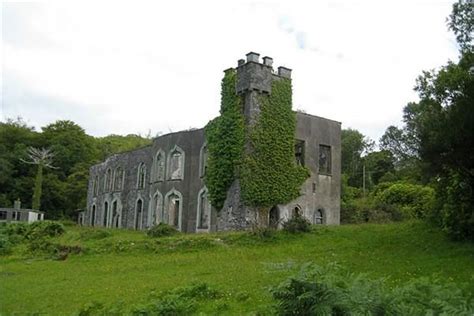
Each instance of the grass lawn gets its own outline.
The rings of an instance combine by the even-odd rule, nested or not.
[[[5,315],[38,312],[53,315],[70,315],[79,310],[86,304],[94,301],[109,304],[122,301],[125,305],[145,301],[154,293],[203,281],[222,294],[219,298],[201,303],[198,310],[205,313],[246,314],[261,313],[268,310],[273,301],[268,289],[296,273],[302,264],[309,262],[324,265],[335,262],[353,273],[368,273],[371,278],[387,277],[389,286],[396,286],[410,279],[426,276],[457,283],[474,291],[474,244],[448,241],[440,231],[420,222],[407,222],[398,224],[354,225],[331,227],[319,227],[308,234],[290,235],[279,231],[272,239],[263,240],[245,233],[223,233],[204,235],[181,235],[163,238],[149,238],[142,232],[123,230],[110,230],[109,234],[93,228],[68,227],[66,234],[53,240],[58,243],[81,246],[83,253],[69,255],[66,260],[60,261],[28,254],[25,244],[17,246],[11,255],[0,257],[0,314]]]

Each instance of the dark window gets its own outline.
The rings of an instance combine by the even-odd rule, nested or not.
[[[331,147],[329,146],[323,145],[319,145],[319,173],[322,174],[330,175],[331,173]]]
[[[295,156],[296,164],[302,166],[306,165],[305,164],[304,155],[305,157],[305,142],[302,140],[296,140],[295,143]]]
[[[136,231],[137,230],[140,228],[142,219],[143,203],[143,202],[140,198],[137,202],[136,207],[135,225],[135,227]]]
[[[139,165],[138,174],[138,183],[137,185],[138,189],[143,189],[145,185],[146,169],[146,167],[144,163],[143,163]]]
[[[7,212],[5,211],[0,211],[0,220],[6,220],[7,218]]]

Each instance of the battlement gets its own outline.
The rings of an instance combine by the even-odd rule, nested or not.
[[[238,79],[236,87],[236,91],[239,95],[248,91],[257,91],[265,93],[271,93],[271,82],[279,77],[284,78],[291,79],[291,69],[286,67],[281,66],[277,68],[277,72],[274,71],[273,66],[273,58],[266,56],[262,58],[262,62],[260,62],[260,54],[253,52],[246,53],[246,59],[239,59],[238,62],[237,69]]]

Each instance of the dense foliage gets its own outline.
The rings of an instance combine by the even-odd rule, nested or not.
[[[289,279],[272,290],[273,296],[277,301],[277,314],[282,315],[467,315],[472,315],[474,311],[474,294],[459,289],[455,284],[443,284],[437,280],[428,278],[414,279],[399,287],[389,288],[382,279],[376,280],[371,280],[368,275],[360,274],[352,274],[342,271],[340,267],[332,264],[325,268],[313,265],[304,267],[298,275]]]
[[[400,219],[409,216],[429,219],[436,223],[454,238],[474,240],[474,58],[472,34],[474,27],[474,6],[471,2],[461,0],[453,4],[453,10],[448,21],[449,28],[455,33],[460,49],[460,54],[458,62],[449,61],[446,65],[434,70],[425,71],[417,80],[415,88],[419,95],[419,101],[407,103],[403,111],[403,127],[389,126],[379,142],[380,151],[373,152],[367,151],[364,157],[360,155],[363,144],[363,136],[348,130],[342,134],[343,174],[342,219],[347,222],[364,220],[373,221]],[[363,165],[363,168],[348,168],[348,160],[353,165]],[[387,192],[378,192],[376,197],[370,192],[376,188]]]
[[[283,223],[283,230],[290,233],[300,233],[309,232],[311,229],[311,223],[304,217],[298,214],[296,214],[291,218]]]
[[[260,95],[258,99],[260,106],[260,111],[258,119],[247,135],[250,149],[244,155],[241,171],[242,196],[249,205],[259,207],[267,207],[288,202],[299,196],[302,183],[309,176],[309,172],[306,168],[296,165],[294,155],[294,146],[296,119],[295,114],[292,110],[292,95],[291,80],[281,79],[272,82],[272,93],[268,95]]]
[[[232,183],[236,178],[238,167],[242,156],[244,141],[244,120],[242,112],[242,99],[235,94],[236,72],[233,68],[226,71],[221,84],[221,103],[220,116],[209,122],[205,128],[208,150],[208,166],[206,172],[205,179],[206,185],[209,191],[209,197],[214,207],[220,211],[226,198],[227,192]]]
[[[0,207],[11,207],[15,199],[20,199],[24,208],[32,208],[35,181],[41,180],[42,187],[41,202],[41,210],[45,212],[46,218],[53,219],[66,217],[74,219],[76,210],[85,208],[89,171],[90,166],[104,159],[110,154],[132,149],[148,144],[150,140],[136,135],[120,136],[113,135],[101,138],[95,138],[86,134],[80,126],[70,121],[57,121],[42,128],[41,132],[36,131],[20,119],[14,120],[9,119],[5,122],[0,122]],[[21,161],[28,160],[28,147],[41,148],[49,148],[54,155],[52,162],[54,169],[45,168],[41,169],[41,179],[38,179],[38,167]]]
[[[160,223],[157,225],[155,225],[151,227],[147,230],[147,236],[152,237],[160,237],[171,236],[178,233],[178,230],[174,227],[164,223]]]

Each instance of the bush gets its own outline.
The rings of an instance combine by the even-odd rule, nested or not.
[[[283,230],[290,233],[296,233],[309,232],[311,229],[311,224],[304,216],[298,215],[296,215],[287,221],[283,223]]]
[[[32,240],[45,237],[55,237],[63,234],[65,231],[64,227],[61,223],[53,221],[37,221],[30,224],[26,223],[8,223],[4,230],[6,235],[14,239],[24,239]]]
[[[205,283],[199,283],[189,286],[176,288],[172,290],[158,293],[151,293],[146,303],[129,306],[127,306],[122,302],[118,302],[109,306],[103,304],[98,302],[93,302],[86,305],[75,314],[80,316],[99,315],[164,315],[168,316],[175,315],[189,315],[196,312],[198,302],[213,299],[220,297],[220,293],[212,289]]]
[[[44,237],[54,237],[62,235],[65,231],[64,227],[61,223],[53,221],[37,221],[28,225],[28,228],[25,237],[28,239],[34,239]]]
[[[97,240],[104,239],[111,236],[112,234],[109,230],[101,229],[97,229],[91,228],[93,229],[82,230],[80,233],[80,238],[84,240]]]
[[[12,251],[12,244],[7,235],[0,234],[0,255],[7,255],[11,253]]]
[[[427,217],[433,210],[435,201],[435,193],[433,189],[429,187],[415,184],[405,183],[396,183],[391,185],[384,190],[375,191],[374,198],[375,207],[380,208],[383,206],[391,205],[397,207],[404,216],[408,218],[417,218],[419,219]]]
[[[438,199],[437,203],[439,208],[436,212],[432,212],[430,219],[441,226],[443,230],[447,232],[451,238],[458,240],[467,240],[474,241],[474,193],[473,188],[474,183],[470,183],[469,180],[457,173],[451,172],[449,176],[441,179],[437,186]]]
[[[158,225],[155,225],[147,230],[147,235],[150,237],[161,237],[174,235],[178,233],[177,229],[167,224],[163,223],[159,223]]]
[[[439,281],[425,278],[415,279],[401,286],[392,289],[385,285],[384,279],[372,280],[363,274],[356,275],[343,272],[338,266],[332,265],[325,268],[313,265],[304,267],[298,276],[290,278],[271,291],[277,302],[276,308],[279,315],[472,315],[474,311],[474,298],[472,294],[464,292],[453,283],[444,284]]]

